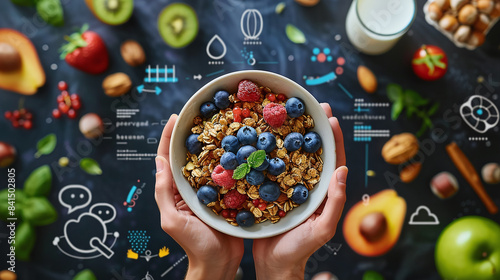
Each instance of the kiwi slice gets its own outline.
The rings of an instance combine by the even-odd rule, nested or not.
[[[113,25],[117,25],[125,23],[131,17],[133,10],[133,0],[93,0],[93,11],[98,18],[103,22],[107,24]]]
[[[163,9],[158,18],[158,28],[161,36],[168,45],[174,48],[181,48],[186,46],[192,42],[197,35],[199,26],[197,15],[191,6],[183,3],[172,3]]]

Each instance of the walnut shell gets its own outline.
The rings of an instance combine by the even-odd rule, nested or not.
[[[126,94],[130,89],[132,85],[132,82],[128,75],[124,73],[120,72],[117,73],[113,74],[112,74],[106,77],[103,82],[102,85],[105,94],[111,97],[117,97]]]
[[[133,67],[138,66],[144,64],[146,57],[145,53],[142,47],[137,41],[132,40],[128,40],[124,42],[123,42],[120,48],[120,51],[122,56],[126,63]]]
[[[478,16],[478,12],[476,8],[472,5],[468,4],[466,5],[460,9],[458,16],[459,21],[461,24],[472,25],[476,20]]]
[[[409,133],[404,133],[395,135],[385,143],[382,149],[382,156],[387,163],[392,164],[399,164],[403,163],[407,161],[417,154],[419,148],[419,144],[417,138],[413,134]]]

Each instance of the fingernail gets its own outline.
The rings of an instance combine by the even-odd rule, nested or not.
[[[345,166],[341,166],[343,167],[340,167],[336,174],[337,180],[338,182],[343,183],[344,183],[345,185],[348,172],[348,168]]]
[[[155,158],[156,166],[156,173],[157,173],[163,170],[164,168],[164,164],[162,159],[158,156]]]

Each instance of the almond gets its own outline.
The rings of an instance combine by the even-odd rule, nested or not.
[[[417,177],[420,172],[422,165],[422,163],[418,162],[416,163],[410,164],[403,168],[400,173],[400,178],[402,182],[408,183],[412,181]]]
[[[358,67],[357,72],[357,77],[360,84],[363,89],[368,93],[373,93],[376,91],[377,87],[377,81],[376,77],[370,69],[362,65]]]

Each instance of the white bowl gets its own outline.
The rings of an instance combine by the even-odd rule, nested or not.
[[[205,223],[215,229],[226,234],[242,238],[253,239],[271,237],[285,232],[300,224],[313,214],[325,198],[330,180],[336,165],[335,142],[329,122],[324,111],[316,99],[300,85],[285,77],[271,72],[255,70],[247,70],[227,74],[213,80],[204,86],[193,95],[184,106],[180,113],[174,128],[170,145],[170,159],[173,176],[180,194],[191,210]],[[283,93],[288,97],[297,97],[302,99],[306,108],[306,113],[313,117],[315,124],[314,131],[321,136],[323,152],[322,157],[324,163],[320,181],[309,194],[307,201],[291,211],[277,223],[273,224],[269,221],[253,225],[249,227],[238,227],[230,225],[222,216],[217,215],[208,207],[199,202],[195,190],[183,175],[181,169],[186,163],[186,153],[185,140],[191,133],[191,128],[193,124],[193,118],[199,115],[199,109],[201,104],[212,99],[216,91],[225,90],[231,93],[236,92],[238,83],[244,79],[250,79],[259,85],[268,87],[275,93]]]

